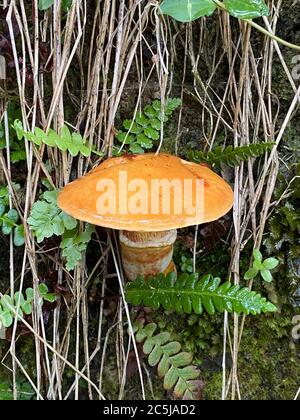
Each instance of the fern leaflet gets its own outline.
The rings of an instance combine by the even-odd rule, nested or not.
[[[227,310],[230,313],[234,312],[238,314],[255,315],[268,312],[276,312],[277,308],[258,293],[228,282],[221,284],[221,278],[214,278],[210,275],[203,276],[200,280],[197,274],[182,274],[178,279],[175,273],[171,273],[166,276],[161,274],[156,277],[149,277],[146,282],[142,277],[128,284],[126,291],[127,301],[134,305],[142,305],[157,309],[162,306],[165,310],[191,314],[192,312],[201,315],[205,309],[210,315]]]
[[[220,146],[216,147],[213,152],[205,153],[201,151],[193,151],[189,153],[189,158],[194,161],[198,163],[204,162],[210,164],[215,165],[219,167],[222,163],[232,167],[238,166],[242,162],[252,158],[256,158],[261,156],[272,149],[275,143],[268,142],[266,143],[262,143],[252,144],[245,146],[238,147],[228,146],[225,149]]]
[[[164,388],[167,390],[174,388],[173,394],[175,398],[182,398],[186,400],[192,400],[199,399],[202,391],[203,384],[199,377],[200,373],[196,366],[192,365],[193,353],[181,352],[181,343],[171,340],[171,336],[169,332],[164,332],[154,335],[157,328],[155,323],[146,324],[140,323],[135,326],[136,330],[136,341],[143,344],[143,350],[144,354],[148,355],[148,362],[151,367],[157,366],[159,376],[164,379]]]

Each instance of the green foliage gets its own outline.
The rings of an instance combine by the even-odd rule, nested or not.
[[[148,362],[151,367],[157,366],[158,373],[159,377],[164,378],[164,389],[169,390],[174,389],[173,394],[175,398],[182,398],[186,400],[193,400],[198,399],[202,389],[202,383],[199,379],[199,372],[196,367],[192,365],[193,357],[193,353],[181,352],[181,344],[177,341],[172,341],[170,333],[166,332],[161,332],[155,336],[154,334],[158,326],[154,323],[147,324],[137,323],[135,327],[136,331],[136,341],[143,344],[143,350],[144,354],[148,355]]]
[[[33,205],[30,216],[28,219],[28,224],[36,237],[39,244],[47,238],[51,238],[53,235],[60,236],[64,234],[66,230],[73,230],[77,227],[78,223],[75,219],[60,210],[57,205],[57,201],[58,191],[54,190],[55,191],[48,191],[43,194],[40,200]]]
[[[75,269],[75,268],[81,260],[83,251],[86,251],[87,246],[91,239],[92,234],[95,232],[95,227],[88,224],[84,232],[80,232],[76,229],[71,231],[66,231],[63,235],[62,241],[60,245],[62,251],[62,255],[66,260],[66,267],[68,271]]]
[[[18,223],[19,221],[19,216],[18,212],[14,209],[9,209],[9,190],[8,186],[0,187],[0,225],[2,234],[7,235],[13,234],[14,246],[23,246],[25,242],[24,227],[23,225]],[[19,186],[15,185],[18,189],[19,189]]]
[[[165,310],[189,314],[193,313],[201,315],[205,309],[210,315],[227,310],[230,313],[234,312],[239,314],[254,315],[269,312],[276,312],[277,308],[263,297],[259,294],[246,288],[241,288],[237,285],[233,285],[229,282],[221,284],[221,278],[214,278],[210,275],[203,276],[200,280],[198,274],[182,274],[177,278],[176,273],[171,273],[166,276],[161,274],[156,277],[149,277],[146,282],[142,277],[128,284],[126,291],[126,297],[128,302],[136,306],[142,304],[145,306],[157,309],[162,306]]]
[[[189,258],[183,255],[181,257],[181,261],[180,266],[182,273],[192,273],[193,271],[193,258]]]
[[[35,395],[36,395],[32,387],[29,382],[17,380],[17,399],[22,401],[32,400]],[[0,383],[0,401],[10,401],[14,399],[13,391],[12,386],[9,381],[3,380]]]
[[[41,11],[49,9],[54,3],[54,0],[39,0],[39,10],[41,10]]]
[[[29,141],[33,142],[35,145],[40,146],[44,144],[50,147],[56,147],[60,150],[64,152],[68,151],[73,157],[77,157],[79,153],[86,157],[90,156],[91,152],[92,152],[91,148],[87,146],[85,141],[80,134],[75,132],[71,133],[68,127],[65,124],[62,128],[60,134],[58,134],[52,129],[50,129],[47,135],[44,131],[37,127],[34,132],[29,132],[25,131],[22,124],[20,120],[15,120],[13,126],[17,134],[19,141],[24,137]]]
[[[220,146],[218,146],[212,151],[208,153],[205,153],[201,151],[193,151],[189,153],[189,158],[194,161],[198,163],[207,163],[219,167],[223,164],[233,167],[240,165],[242,162],[252,158],[257,158],[261,156],[270,151],[273,147],[275,143],[258,143],[246,146],[242,146],[234,148],[233,146],[227,146],[225,149]]]
[[[191,22],[201,17],[210,15],[214,13],[218,6],[224,6],[225,9],[234,17],[242,19],[252,19],[263,16],[269,16],[269,10],[264,0],[226,0],[220,5],[219,5],[213,0],[164,0],[160,6],[160,9],[163,14],[171,16],[177,20],[183,22]]]
[[[46,239],[56,236],[62,236],[62,240],[59,247],[62,249],[62,255],[66,260],[66,266],[67,270],[73,270],[80,261],[82,257],[82,254],[86,249],[96,228],[91,225],[87,225],[85,231],[80,232],[79,228],[78,221],[72,217],[61,211],[57,205],[58,190],[45,192],[41,197],[42,198],[33,205],[30,216],[28,219],[28,224],[35,235],[39,244]]]
[[[47,302],[53,303],[57,300],[57,296],[53,293],[49,293],[49,290],[46,284],[42,283],[38,286],[38,288],[41,299]],[[31,294],[32,293],[32,289],[26,289],[29,290]]]
[[[261,253],[258,249],[254,249],[253,254],[253,256],[254,260],[251,268],[245,273],[244,278],[246,280],[251,280],[255,278],[258,274],[260,274],[264,281],[268,283],[272,283],[273,277],[271,271],[272,270],[276,268],[278,266],[279,262],[276,258],[271,257],[264,260],[263,261],[263,257]]]
[[[124,130],[119,130],[116,137],[119,142],[127,146],[127,152],[138,154],[144,153],[145,149],[148,150],[153,148],[154,142],[159,140],[162,121],[167,122],[173,113],[181,104],[181,99],[168,99],[164,112],[162,112],[161,102],[157,100],[153,101],[151,105],[146,106],[142,113],[138,113],[134,120],[125,120],[123,124]]]
[[[13,164],[26,160],[26,154],[24,142],[21,142],[17,137],[14,131],[10,131],[9,135],[10,135],[9,139],[10,159]],[[14,120],[19,117],[20,112],[16,110],[13,104],[9,104],[7,110],[8,117],[8,121],[9,125],[12,125]],[[0,150],[4,150],[7,146],[6,142],[4,126],[3,121],[0,124]]]
[[[39,0],[39,10],[43,11],[47,10],[54,5],[54,0]],[[62,10],[65,12],[70,8],[72,4],[72,0],[62,0],[61,3]]]
[[[225,0],[224,3],[228,12],[234,17],[241,19],[252,19],[257,18],[263,16],[269,16],[269,10],[264,0]]]
[[[18,313],[19,317],[23,318],[24,314],[29,315],[32,313],[34,297],[34,291],[31,287],[25,290],[25,295],[21,292],[16,292],[13,299],[10,295],[6,294],[1,298],[0,303],[0,327],[9,328],[13,323],[16,313]],[[40,284],[38,289],[39,295],[39,304],[42,305],[44,301],[52,302],[56,302],[56,295],[52,293],[49,293],[48,288],[45,284]]]
[[[217,7],[215,3],[211,0],[184,0],[186,1],[178,0],[164,0],[161,5],[160,9],[163,14],[171,16],[177,20],[183,22],[190,22],[195,20],[201,17],[206,16],[213,14]]]
[[[298,163],[300,155],[299,136],[295,140],[295,145],[292,144],[292,138],[289,138],[289,155],[284,160],[285,164],[281,167],[275,192],[275,200],[280,199],[289,185],[289,193],[285,194],[287,198],[280,201],[280,204],[275,206],[267,225],[269,234],[265,237],[264,242],[266,253],[271,256],[276,255],[276,258],[280,261],[280,265],[274,275],[278,292],[277,297],[281,302],[291,301],[295,304],[299,305],[300,299],[300,243],[299,239],[300,235],[300,184],[299,180],[300,172],[300,164]],[[291,164],[288,170],[286,166],[287,161]]]

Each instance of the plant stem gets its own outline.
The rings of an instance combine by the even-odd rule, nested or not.
[[[266,29],[249,19],[241,19],[243,20],[256,29],[265,35],[276,41],[281,44],[289,48],[294,49],[300,51],[300,46],[290,43],[278,37],[274,34],[273,34]],[[213,0],[214,3],[221,9],[228,12],[229,13],[224,3],[218,0]]]

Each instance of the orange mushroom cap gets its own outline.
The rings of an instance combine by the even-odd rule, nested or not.
[[[148,154],[140,155],[128,155],[109,159],[83,177],[67,185],[60,193],[58,199],[58,205],[63,211],[77,219],[96,225],[120,230],[152,232],[174,229],[210,222],[218,219],[224,215],[233,207],[233,192],[231,188],[221,177],[205,166],[185,161],[178,157],[165,154]],[[103,203],[99,206],[99,199],[106,193],[106,200],[116,204],[115,211],[107,213],[102,211]],[[194,214],[189,211],[182,205],[182,211],[178,211],[178,206],[186,197],[196,210]],[[155,197],[153,190],[153,180],[172,185],[167,194],[163,187],[155,190]],[[201,202],[196,199],[197,191],[197,180],[201,182],[202,188]],[[133,202],[138,209],[142,207],[144,211],[124,211]],[[107,180],[116,187],[104,191],[103,187]],[[169,204],[169,211],[162,210],[162,202]],[[188,191],[184,197],[185,187],[190,182]],[[182,197],[180,190],[180,182],[182,187]],[[179,190],[174,187],[173,180]],[[136,186],[142,184],[143,189]],[[203,209],[198,211],[197,205]]]

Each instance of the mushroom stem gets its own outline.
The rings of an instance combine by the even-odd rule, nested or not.
[[[168,230],[170,231],[156,232],[138,232],[120,231],[120,239],[122,260],[125,273],[128,280],[133,281],[139,276],[147,277],[157,275],[161,273],[167,274],[168,273],[177,270],[173,261],[173,246],[177,236],[177,230]]]

